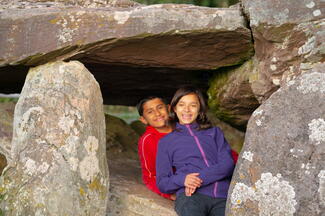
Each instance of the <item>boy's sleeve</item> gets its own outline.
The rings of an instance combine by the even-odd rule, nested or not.
[[[148,171],[149,175],[149,177],[146,182],[144,182],[147,187],[147,188],[161,196],[162,196],[168,199],[171,199],[171,194],[165,194],[159,191],[159,190],[156,184],[156,172],[155,168],[156,164],[157,144],[158,140],[154,139],[155,138],[150,135],[147,136],[142,142],[140,146],[142,149],[141,154],[142,152],[142,157],[144,161],[144,168]]]
[[[217,164],[211,165],[208,167],[200,171],[200,173],[199,178],[203,181],[202,185],[206,185],[222,179],[231,176],[233,172],[234,166],[234,161],[231,154],[231,150],[229,145],[225,139],[223,132],[218,128],[214,128],[216,129],[215,140],[218,150],[217,160]]]
[[[161,140],[158,145],[158,150],[157,155],[156,166],[157,178],[156,176],[157,184],[157,185],[160,191],[164,193],[170,193],[170,194],[174,193],[179,189],[184,186],[185,177],[186,175],[181,173],[175,174],[173,172],[172,166],[172,162],[167,150],[163,147],[167,145],[163,140]]]
[[[149,135],[143,139],[141,144],[140,146],[143,160],[144,166],[144,168],[148,171],[149,175],[149,177],[154,177],[156,173],[155,168],[156,160],[157,148],[157,144],[158,140],[154,139],[155,138],[151,135]]]

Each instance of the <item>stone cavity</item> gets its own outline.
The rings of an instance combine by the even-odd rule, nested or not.
[[[99,86],[95,79],[83,65],[77,61],[65,62],[59,61],[33,68],[29,72],[20,97],[16,105],[14,120],[14,127],[11,151],[12,163],[10,163],[0,180],[1,196],[0,208],[5,215],[94,215],[100,216],[106,214],[109,184],[105,142],[105,125],[102,99]]]

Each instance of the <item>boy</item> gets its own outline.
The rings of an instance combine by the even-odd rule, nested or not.
[[[140,121],[146,125],[147,125],[145,133],[140,137],[138,144],[138,152],[141,164],[142,170],[142,178],[145,185],[152,191],[168,199],[175,200],[175,194],[166,194],[160,192],[156,185],[156,158],[157,150],[159,139],[172,131],[172,127],[167,124],[168,118],[168,113],[167,106],[161,98],[153,96],[142,99],[137,105],[137,107],[140,117]]]

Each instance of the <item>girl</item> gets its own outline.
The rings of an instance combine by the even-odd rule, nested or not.
[[[234,162],[231,155],[231,149],[224,137],[223,132],[217,127],[212,127],[206,116],[206,111],[207,107],[202,94],[198,89],[191,87],[183,87],[176,91],[170,105],[171,121],[177,124],[174,131],[164,137],[159,141],[156,164],[157,180],[157,187],[164,193],[176,193],[175,210],[179,216],[220,216],[225,214],[225,205],[229,186],[234,167]]]

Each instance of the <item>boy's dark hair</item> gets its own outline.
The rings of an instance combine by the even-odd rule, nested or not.
[[[148,96],[148,97],[141,99],[136,106],[137,109],[140,116],[143,116],[143,105],[147,102],[154,99],[159,99],[164,103],[166,104],[165,100],[163,98],[156,96]]]
[[[207,129],[212,127],[211,123],[208,119],[206,115],[207,110],[207,106],[203,95],[201,91],[197,88],[193,86],[183,86],[176,91],[171,101],[170,106],[170,121],[174,124],[179,121],[179,120],[174,110],[177,104],[182,97],[189,94],[196,94],[199,100],[200,106],[199,114],[198,115],[196,121],[197,122],[199,126],[198,130]]]

